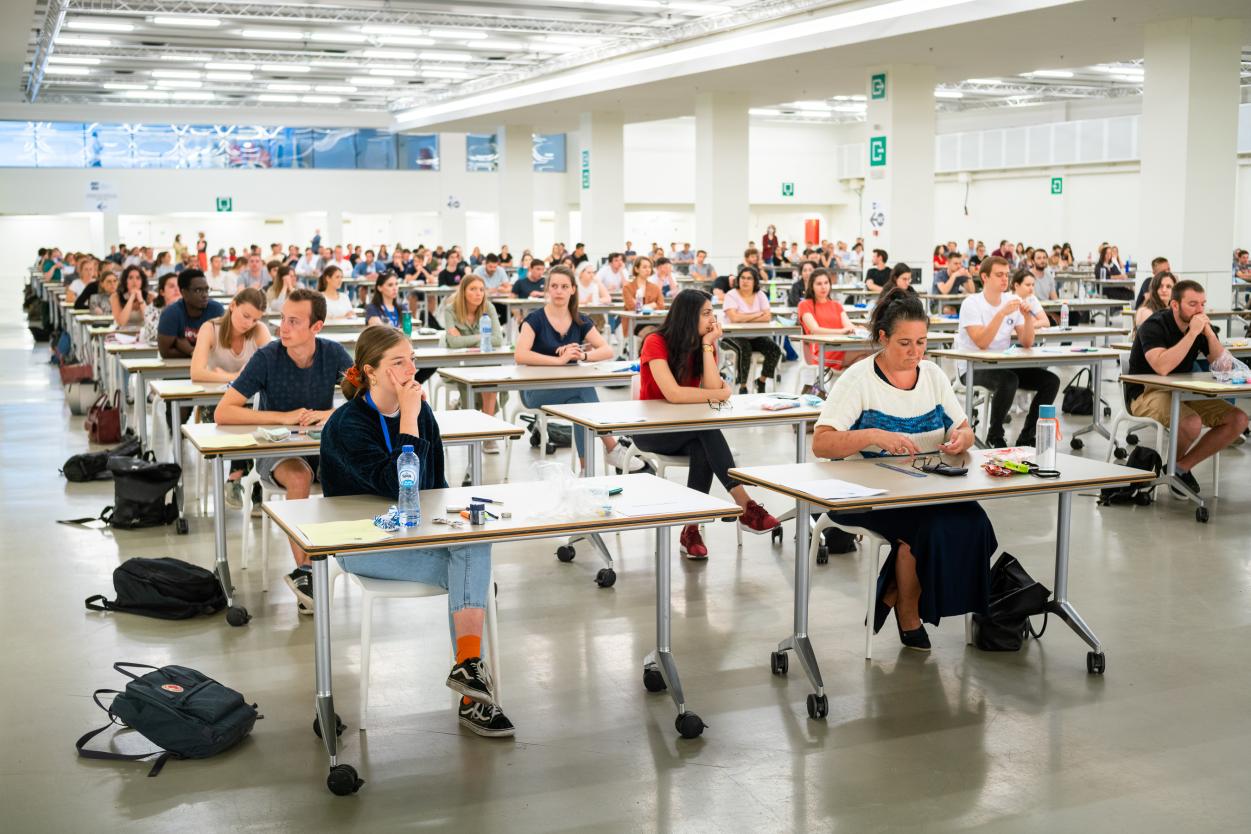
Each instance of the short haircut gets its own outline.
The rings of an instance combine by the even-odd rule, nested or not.
[[[311,310],[310,325],[325,321],[327,312],[325,296],[318,292],[304,287],[300,287],[292,291],[287,297],[288,302],[298,302],[307,301],[311,303]]]
[[[992,255],[981,260],[978,271],[980,275],[984,278],[989,275],[994,267],[998,265],[1006,266],[1010,267],[1009,261],[1001,256],[994,256]]]
[[[698,249],[700,250],[697,250],[696,254],[702,254],[706,256],[707,254],[706,250],[702,249]]]
[[[492,264],[499,264],[500,260],[497,254],[490,253],[485,256],[485,263]]]
[[[610,252],[608,256],[608,260],[610,263],[613,259],[620,258],[624,258],[624,254],[620,252]]]
[[[196,278],[206,278],[205,273],[197,268],[189,268],[179,272],[177,280],[180,292],[186,293],[192,281]]]
[[[872,251],[875,256],[879,256],[884,263],[888,261],[889,257],[887,251],[883,249],[877,248]]]
[[[530,262],[530,267],[531,269],[535,267],[546,268],[546,263],[541,259],[533,258]]]
[[[1152,259],[1151,266],[1153,274],[1161,264],[1168,263],[1168,257],[1159,256]]]
[[[1175,301],[1180,304],[1186,292],[1193,292],[1201,294],[1205,294],[1205,289],[1198,281],[1187,279],[1176,282],[1172,291],[1171,301]]]
[[[759,251],[753,246],[746,249],[744,252],[743,256],[745,260],[753,255],[759,255]]]
[[[575,244],[575,249],[579,248],[583,248],[585,247],[585,243],[581,242],[579,242]]]
[[[654,265],[657,269],[661,266],[671,264],[671,260],[666,257],[658,257],[655,262]]]

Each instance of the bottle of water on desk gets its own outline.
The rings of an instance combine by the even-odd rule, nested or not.
[[[1069,311],[1069,307],[1067,301],[1062,301],[1060,306],[1059,319],[1059,327],[1065,330],[1069,328],[1069,320],[1070,316]]]
[[[396,507],[400,525],[410,527],[419,525],[421,521],[419,501],[419,483],[420,461],[415,453],[412,445],[404,445],[397,461],[397,470],[399,487]]]
[[[493,332],[491,319],[487,313],[483,313],[480,319],[480,351],[485,353],[493,350],[492,340]]]
[[[1056,414],[1056,408],[1054,404],[1040,406],[1038,419],[1036,424],[1035,461],[1041,469],[1055,469],[1057,449],[1060,433],[1059,421]]]

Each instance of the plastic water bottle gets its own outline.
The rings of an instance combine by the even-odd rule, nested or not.
[[[418,484],[419,484],[420,461],[412,445],[404,445],[397,462],[397,469],[399,488],[397,500],[397,508],[400,525],[410,527],[419,525],[421,521]]]
[[[401,328],[406,336],[412,336],[412,319],[411,312],[406,308],[402,313],[401,324]]]
[[[1036,424],[1035,461],[1041,469],[1055,469],[1057,449],[1060,433],[1059,421],[1056,415],[1056,408],[1054,404],[1040,406],[1039,417]]]
[[[492,323],[488,314],[484,313],[481,317],[479,322],[480,334],[480,351],[485,353],[493,350],[492,338],[493,334]]]
[[[641,296],[641,290],[635,295],[634,310],[637,313],[641,313],[642,311],[643,304]]]
[[[1059,314],[1059,327],[1065,330],[1069,328],[1069,317],[1070,319],[1069,307],[1067,301],[1062,301]]]

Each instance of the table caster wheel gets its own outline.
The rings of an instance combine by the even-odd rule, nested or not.
[[[645,667],[643,673],[643,684],[647,691],[652,693],[664,691],[667,686],[658,668],[652,667]]]
[[[1103,418],[1109,418],[1113,415],[1110,406],[1103,406]]]
[[[560,562],[570,562],[576,557],[576,549],[571,545],[562,545],[556,549],[556,556]]]
[[[829,553],[828,548],[824,545],[818,547],[816,558],[816,563],[819,565],[823,565],[829,563]]]
[[[1101,675],[1104,674],[1106,667],[1105,655],[1101,652],[1088,652],[1087,657],[1087,667],[1088,673]]]
[[[176,522],[176,531],[178,535],[187,535],[189,531],[189,527],[187,519],[183,518],[178,518]]]
[[[1209,520],[1209,510],[1205,507],[1198,507],[1195,512],[1196,521],[1200,523],[1207,523]]]
[[[828,697],[824,695],[818,696],[810,693],[807,697],[807,709],[809,717],[815,720],[824,720],[828,715]]]
[[[341,736],[346,728],[339,715],[336,712],[335,716],[336,728],[336,736]],[[313,731],[318,738],[322,738],[322,731],[319,717],[314,719],[313,726]]]
[[[776,651],[771,653],[770,660],[770,666],[772,674],[782,676],[787,675],[789,661],[787,653]]]
[[[682,738],[690,739],[699,737],[706,726],[700,717],[692,712],[686,712],[677,716],[675,720],[675,726]]]
[[[1128,457],[1128,453],[1126,449],[1122,447],[1116,446],[1113,453],[1116,460],[1124,460]]]
[[[538,433],[532,431],[529,436],[529,443],[532,448],[536,448],[540,445],[541,441],[540,437]]]
[[[1136,506],[1150,506],[1153,502],[1152,494],[1149,492],[1140,491],[1134,494],[1133,501]]]
[[[1070,442],[1070,445],[1073,450],[1078,450],[1082,449],[1084,445],[1083,441],[1079,438],[1073,437]]]
[[[227,609],[226,618],[227,623],[233,627],[240,627],[245,625],[250,621],[251,617],[245,608],[241,606],[232,606]]]
[[[1136,445],[1139,443],[1139,439],[1136,434],[1130,433],[1126,437],[1127,444],[1132,445]]]
[[[364,784],[364,780],[358,778],[357,772],[351,765],[341,764],[331,767],[327,780],[327,787],[334,794],[338,796],[346,796],[357,793]]]
[[[616,581],[616,574],[614,570],[610,568],[604,568],[597,572],[595,581],[598,586],[602,588],[608,588],[613,586]]]
[[[774,546],[778,546],[782,543],[783,537],[783,529],[780,525],[771,531],[771,542]]]
[[[545,447],[545,454],[549,456],[555,454],[557,448],[555,444],[549,442]]]

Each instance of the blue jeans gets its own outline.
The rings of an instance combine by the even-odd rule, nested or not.
[[[464,608],[485,608],[488,597],[491,572],[491,549],[489,544],[469,544],[450,547],[417,548],[383,553],[336,557],[345,572],[378,579],[418,582],[447,589],[449,615]]]
[[[581,387],[583,388],[523,390],[521,394],[523,404],[529,408],[537,408],[544,405],[551,405],[598,402],[597,390],[592,387]],[[575,425],[573,433],[577,451],[580,458],[586,458],[585,442],[581,433]]]

